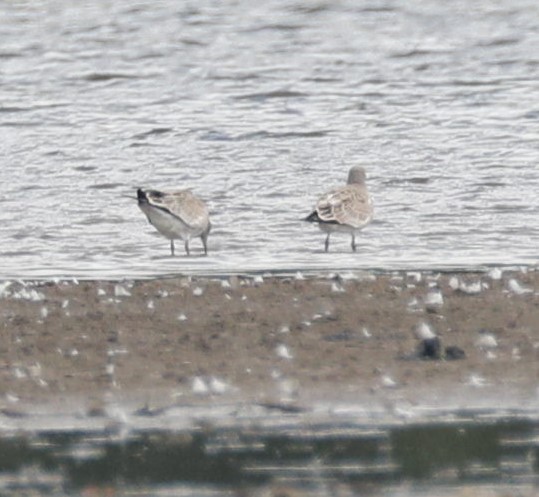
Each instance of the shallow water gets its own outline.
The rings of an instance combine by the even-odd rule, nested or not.
[[[6,420],[13,428],[0,441],[0,490],[3,495],[51,495],[162,495],[259,497],[297,496],[341,497],[364,496],[413,497],[425,495],[456,497],[465,495],[498,496],[515,495],[532,496],[539,475],[538,458],[539,454],[537,417],[523,411],[511,413],[493,410],[432,411],[414,419],[390,420],[381,413],[365,418],[363,408],[322,417],[308,413],[295,413],[244,405],[213,408],[186,406],[153,411],[144,409],[112,419],[97,414],[85,419],[80,415],[51,420],[46,417]],[[20,425],[30,429],[30,437],[20,430]]]
[[[2,85],[0,132],[4,160],[0,172],[0,235],[2,239],[0,270],[1,277],[141,277],[179,272],[377,267],[474,266],[484,264],[533,264],[537,263],[539,169],[536,164],[539,115],[537,2],[529,0],[469,1],[357,2],[350,0],[307,3],[294,0],[198,2],[103,0],[82,3],[41,0],[0,4],[0,57]],[[210,203],[213,226],[209,257],[169,258],[168,242],[155,234],[132,198],[136,186],[191,188]],[[324,234],[301,221],[324,189],[343,183],[350,165],[365,165],[376,206],[376,221],[363,232],[357,254],[351,254],[347,236],[334,236],[330,255],[322,252]]]

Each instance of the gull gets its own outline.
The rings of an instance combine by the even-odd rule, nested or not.
[[[200,237],[202,241],[204,252],[207,256],[207,240],[211,227],[208,210],[204,202],[197,197],[189,190],[183,190],[171,192],[163,192],[155,190],[138,188],[137,193],[138,206],[146,215],[150,223],[164,236],[170,240],[171,255],[174,256],[174,239],[182,239],[185,243],[185,252],[190,256],[189,240],[194,237]]]
[[[356,251],[355,235],[372,220],[373,212],[373,205],[365,183],[366,179],[365,170],[359,166],[354,166],[349,171],[347,185],[332,190],[320,197],[313,212],[304,219],[309,222],[318,223],[319,228],[327,234],[325,242],[325,253],[329,248],[330,235],[335,232],[341,232],[350,233],[352,237],[351,247],[354,252]]]

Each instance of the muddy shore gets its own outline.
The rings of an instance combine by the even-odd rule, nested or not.
[[[521,404],[537,403],[539,379],[539,273],[535,271],[503,271],[496,269],[483,273],[394,272],[381,275],[367,272],[322,276],[195,278],[186,277],[124,282],[101,281],[1,282],[2,346],[0,350],[0,409],[9,414],[40,403],[57,405],[77,397],[89,411],[99,409],[110,395],[154,406],[186,402],[271,402],[307,405],[311,402],[383,403],[393,398],[410,403],[442,404],[457,399],[461,406],[488,398],[490,402]],[[421,338],[427,327],[441,340],[440,358],[421,357]],[[460,352],[455,356],[443,352],[447,346]]]

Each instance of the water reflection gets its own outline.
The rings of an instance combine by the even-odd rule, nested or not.
[[[401,423],[385,425],[368,425],[353,423],[318,423],[296,426],[283,424],[278,428],[259,425],[218,427],[206,422],[194,430],[135,430],[122,437],[117,432],[75,431],[46,431],[33,434],[17,434],[0,439],[0,485],[3,495],[13,495],[22,490],[43,494],[60,491],[68,493],[99,489],[98,495],[152,493],[164,488],[182,490],[181,495],[207,495],[200,488],[211,489],[211,495],[321,495],[377,495],[385,488],[385,495],[416,495],[414,488],[435,491],[503,484],[521,488],[538,483],[539,469],[538,423],[528,418],[471,417],[467,421],[455,418],[440,422]]]

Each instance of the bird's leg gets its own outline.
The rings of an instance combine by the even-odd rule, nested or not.
[[[186,253],[189,257],[190,254],[189,247],[189,242],[188,238],[185,242],[185,249]]]
[[[208,234],[206,233],[201,235],[201,238],[204,250],[204,254],[207,255],[207,242]]]
[[[356,252],[356,249],[355,236],[356,235],[352,234],[352,241],[351,246],[353,251]]]
[[[325,241],[325,252],[328,252],[329,246],[330,235],[328,232],[328,234]]]
[[[171,255],[172,256],[174,256],[174,241],[171,239],[170,243]]]

